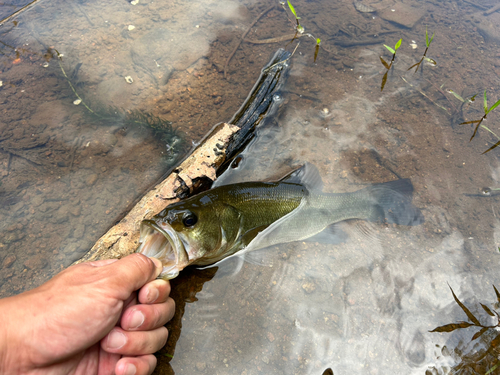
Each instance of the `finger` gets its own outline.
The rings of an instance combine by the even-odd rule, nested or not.
[[[165,346],[168,336],[168,330],[163,326],[154,330],[146,331],[126,331],[116,326],[110,333],[101,340],[101,346],[105,351],[129,356],[133,356],[151,354],[156,352]]]
[[[144,304],[159,303],[165,302],[168,298],[170,294],[171,289],[169,281],[161,279],[157,279],[148,283],[141,288],[138,294],[139,302]]]
[[[160,261],[154,258],[149,258],[141,254],[134,253],[106,266],[106,273],[111,276],[108,277],[109,288],[118,292],[122,295],[122,300],[124,300],[134,291],[138,290],[145,284],[155,279],[162,272],[162,266]]]
[[[121,326],[124,330],[131,331],[142,330],[144,331],[156,329],[164,325],[171,320],[175,312],[175,303],[173,299],[169,298],[166,302],[162,303],[147,305],[143,304],[135,305],[126,310],[123,315],[121,321]]]
[[[155,368],[157,363],[157,358],[153,355],[143,355],[145,356],[133,357],[124,357],[119,360],[116,365],[115,370],[116,375],[127,375],[131,374],[140,375],[149,375],[153,372]]]
[[[100,267],[108,265],[118,261],[118,259],[105,259],[107,260],[102,260],[96,261],[86,262],[86,264],[92,266],[96,267]]]
[[[123,308],[122,316],[123,316],[126,310],[131,307],[137,305],[138,301],[137,300],[137,293],[132,293],[127,300],[124,301]]]

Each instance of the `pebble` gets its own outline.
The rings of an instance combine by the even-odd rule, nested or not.
[[[90,186],[94,185],[98,178],[98,175],[94,173],[95,174],[92,174],[87,178],[86,183],[89,187]]]
[[[78,245],[75,243],[71,243],[65,246],[61,247],[62,252],[68,255],[69,254],[74,254],[76,253],[78,249]]]
[[[20,240],[25,237],[25,233],[23,232],[18,231],[14,232],[10,232],[4,235],[3,242],[7,244],[9,244]]]
[[[199,371],[204,371],[206,367],[206,363],[204,362],[197,362],[196,365],[196,369]]]
[[[0,285],[4,284],[3,283],[14,275],[14,269],[10,268],[12,269],[4,269],[0,270]]]
[[[310,294],[311,293],[316,289],[316,285],[312,282],[305,282],[302,286],[302,287],[306,293]]]
[[[85,225],[84,225],[80,223],[78,224],[76,224],[74,228],[72,237],[76,239],[79,239],[83,237],[85,233]]]
[[[116,136],[115,135],[110,133],[106,133],[103,137],[103,142],[106,144],[113,146],[115,146],[118,140]]]
[[[10,255],[5,258],[2,264],[2,268],[7,268],[11,266],[16,260],[17,259],[15,255]]]
[[[47,263],[47,259],[45,254],[38,254],[31,257],[27,260],[24,262],[24,266],[29,269],[37,270],[41,270],[45,267]]]
[[[80,206],[76,206],[71,208],[70,207],[69,211],[72,215],[76,217],[80,216],[81,212],[81,208]]]

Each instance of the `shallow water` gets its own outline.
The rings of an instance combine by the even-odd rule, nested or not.
[[[481,187],[500,187],[498,149],[481,154],[499,140],[484,127],[470,143],[473,127],[457,124],[482,117],[482,91],[487,89],[489,107],[498,99],[500,12],[483,15],[495,2],[435,1],[422,2],[362,1],[377,13],[360,13],[351,2],[293,2],[305,29],[323,41],[315,64],[313,40],[303,38],[295,53],[279,113],[267,123],[244,153],[240,166],[223,177],[226,182],[278,178],[306,161],[318,166],[327,192],[353,191],[369,184],[410,177],[415,188],[414,201],[427,219],[423,226],[405,227],[353,221],[341,224],[348,238],[335,246],[311,242],[282,245],[252,254],[244,261],[234,258],[208,270],[186,270],[172,284],[179,311],[169,327],[171,337],[161,355],[157,374],[321,374],[328,367],[338,374],[410,374],[485,373],[496,366],[496,353],[483,355],[497,333],[491,328],[471,343],[479,328],[469,327],[446,333],[430,333],[436,327],[468,319],[449,289],[486,325],[497,324],[478,303],[498,309],[493,285],[499,286],[499,222],[497,216],[498,195],[480,195]],[[2,268],[0,294],[4,296],[35,286],[85,252],[119,215],[175,162],[164,155],[169,149],[150,130],[89,120],[66,81],[56,59],[43,57],[50,46],[63,54],[62,67],[70,74],[81,61],[74,88],[88,96],[91,105],[116,106],[127,110],[140,109],[169,120],[186,134],[187,142],[197,142],[216,122],[228,120],[240,105],[263,67],[277,47],[295,48],[287,42],[259,45],[244,42],[228,65],[227,80],[223,78],[225,61],[250,23],[269,5],[253,2],[227,2],[165,3],[140,0],[139,4],[82,2],[42,2],[21,15],[18,25],[6,24],[0,28],[0,40],[23,51],[19,58],[11,48],[3,47],[0,94],[2,110],[0,145]],[[267,13],[249,33],[249,39],[263,39],[289,34],[293,29],[280,7]],[[385,69],[378,57],[392,58],[382,44],[394,45],[399,38],[404,39],[384,89],[380,90]],[[407,71],[424,53],[426,27],[435,37],[426,55],[438,61],[436,66],[423,65],[417,73]],[[500,131],[498,109],[489,114],[484,125],[498,135]],[[446,90],[451,89],[464,97],[481,93],[469,107]],[[128,84],[123,77],[132,76],[134,83]]]

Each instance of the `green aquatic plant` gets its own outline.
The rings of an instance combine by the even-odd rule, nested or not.
[[[399,42],[396,42],[394,49],[391,47],[384,44],[384,45],[393,55],[391,60],[391,64],[394,60],[396,55],[397,50],[398,50],[402,43],[402,38],[397,41]]]
[[[426,48],[422,57],[419,62],[418,62],[407,69],[410,70],[415,67],[416,67],[415,73],[417,72],[421,64],[424,60],[424,59],[433,65],[436,65],[436,61],[426,56],[428,50],[433,39],[435,34],[433,34],[430,39],[428,35],[427,26],[426,28],[425,36],[426,38]]]
[[[492,318],[496,319],[496,324],[490,325],[483,324],[458,298],[451,287],[449,286],[455,301],[466,315],[469,321],[461,321],[437,327],[429,332],[452,332],[459,329],[463,329],[471,327],[475,327],[480,328],[472,337],[470,341],[471,343],[483,336],[483,342],[488,346],[486,350],[482,350],[475,353],[471,356],[462,355],[461,363],[453,368],[453,373],[458,374],[463,372],[469,374],[467,371],[469,367],[481,365],[487,369],[483,374],[490,374],[497,369],[500,363],[498,358],[500,342],[500,334],[498,330],[500,327],[500,314],[496,309],[500,309],[500,294],[496,287],[493,285],[497,300],[493,305],[493,309],[484,304],[480,303],[480,305],[486,314]],[[495,362],[493,364],[489,363],[491,359]]]
[[[319,50],[319,48],[321,41],[321,40],[322,39],[318,38],[317,37],[316,42],[314,57],[314,64],[316,61]]]
[[[499,146],[500,144],[500,138],[488,128],[482,124],[483,120],[486,120],[488,114],[500,105],[500,99],[488,109],[486,89],[484,92],[484,98],[483,102],[484,114],[479,120],[468,121],[460,123],[459,125],[463,125],[470,124],[472,125],[477,124],[470,139],[470,142],[475,137],[480,126],[496,136],[499,140],[495,144],[482,153],[484,154]]]
[[[401,46],[402,40],[403,39],[399,39],[396,43],[394,48],[391,47],[384,44],[385,47],[393,54],[390,63],[387,63],[380,55],[380,60],[385,68],[387,69],[383,77],[381,87],[381,92],[385,86],[387,79],[388,73],[390,70],[394,62],[398,48]]]
[[[301,35],[304,31],[304,30],[303,26],[301,26],[299,21],[300,17],[298,17],[294,7],[293,6],[289,0],[287,0],[287,3],[290,10],[294,16],[297,24],[296,28],[297,32],[299,32]]]
[[[302,18],[298,16],[294,7],[289,0],[287,0],[288,8],[295,18],[296,26],[294,26],[295,30],[295,33],[291,39],[290,43],[297,39],[301,37],[309,37],[316,40],[314,59],[314,63],[315,63],[318,55],[320,43],[321,43],[321,39],[317,38],[313,35],[309,33],[305,33],[305,29],[298,20]],[[280,3],[288,18],[290,22],[294,23],[288,16],[285,6],[285,2],[281,1]],[[273,42],[282,38],[279,37],[277,38],[273,38],[269,39],[269,42]],[[286,35],[285,40],[290,39],[290,37]]]

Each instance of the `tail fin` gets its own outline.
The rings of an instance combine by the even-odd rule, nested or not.
[[[375,207],[374,214],[368,219],[371,221],[379,221],[401,225],[405,225],[409,226],[418,225],[424,222],[424,218],[420,210],[412,204],[413,186],[410,179],[402,179],[378,184],[367,187],[367,191],[375,203]]]

